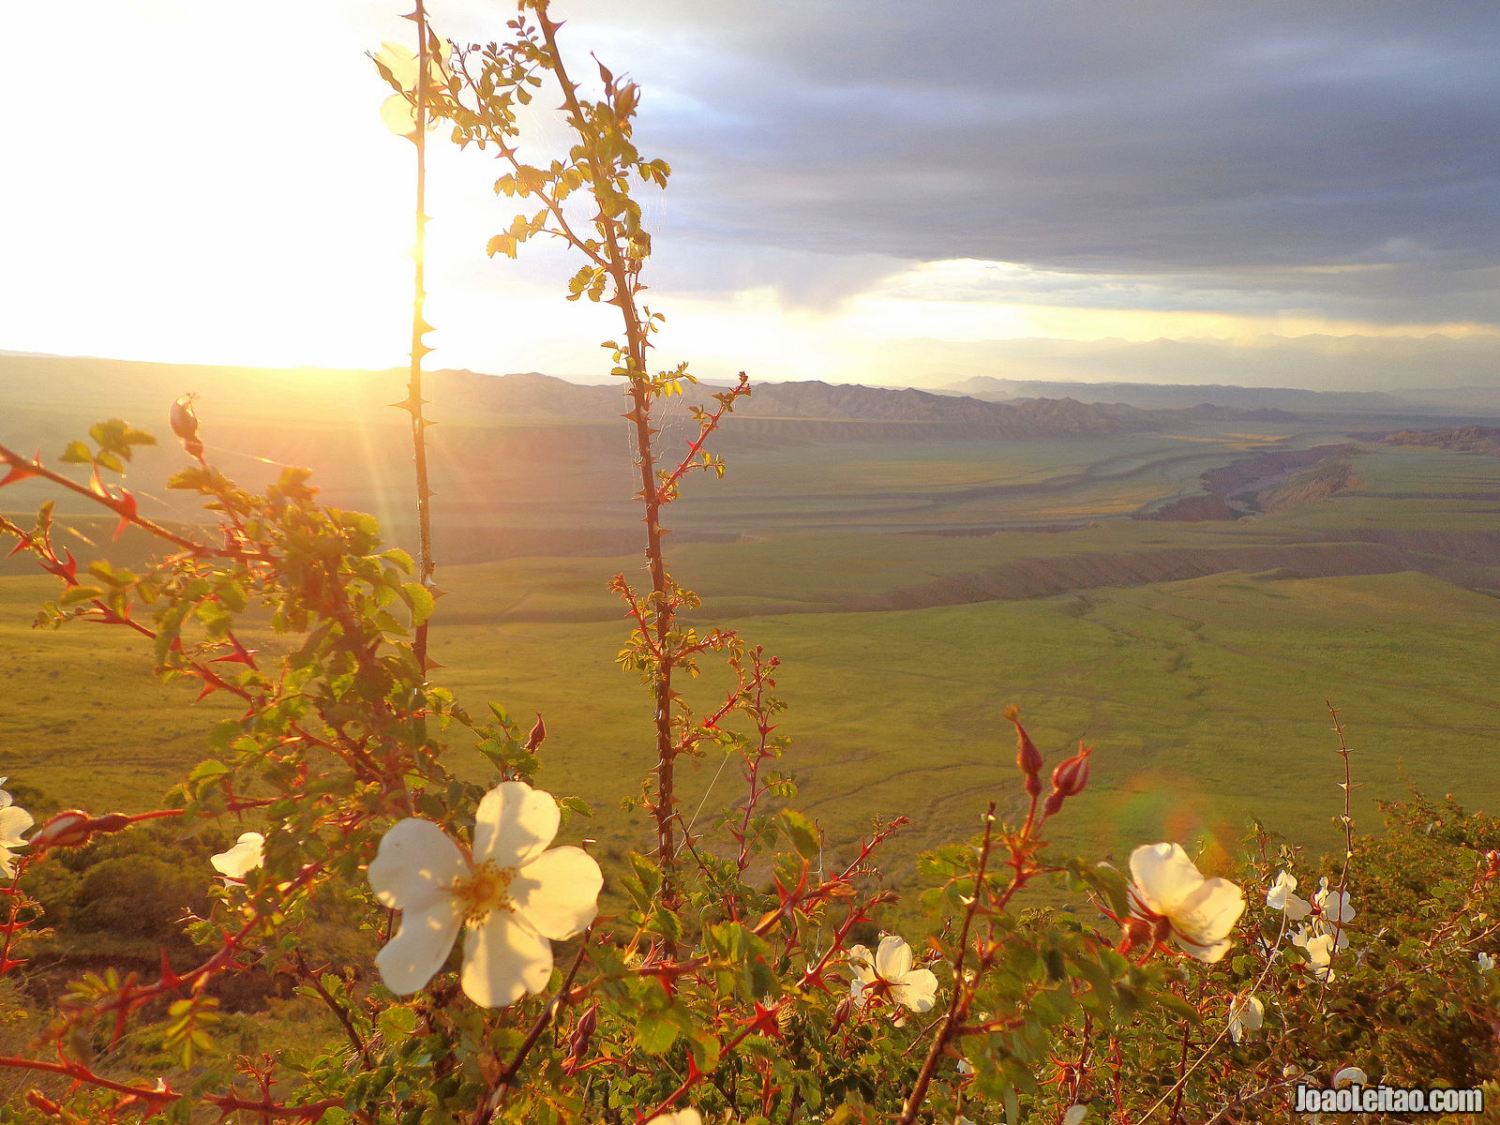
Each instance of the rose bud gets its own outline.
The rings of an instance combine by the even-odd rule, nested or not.
[[[38,852],[55,847],[78,847],[87,843],[92,833],[92,818],[87,812],[75,809],[60,811],[49,819],[27,842]]]
[[[1039,775],[1044,763],[1041,755],[1019,721],[1019,709],[1013,706],[1006,709],[1005,716],[1015,726],[1017,733],[1017,748],[1016,765],[1025,777],[1025,790],[1028,795],[1034,797],[1040,795],[1041,787]]]
[[[1054,770],[1052,776],[1052,786],[1066,797],[1076,796],[1084,790],[1089,776],[1089,760],[1094,748],[1081,744],[1078,753],[1059,764]]]
[[[541,745],[547,734],[542,716],[538,712],[536,721],[529,733],[525,747],[526,753],[534,753]]]
[[[835,1030],[848,1020],[852,1012],[852,999],[846,996],[836,1007],[833,1016],[830,1030]]]
[[[192,406],[194,395],[188,394],[180,397],[173,403],[170,413],[170,426],[174,433],[181,441],[186,452],[191,456],[201,460],[204,450],[203,443],[197,438],[198,420]]]
[[[580,1017],[569,1040],[569,1058],[579,1061],[587,1050],[597,1025],[598,1004],[594,1004]]]
[[[1066,798],[1076,796],[1085,788],[1089,774],[1089,758],[1094,749],[1081,743],[1078,753],[1058,764],[1051,776],[1052,791],[1044,805],[1044,816],[1051,816],[1058,812]]]

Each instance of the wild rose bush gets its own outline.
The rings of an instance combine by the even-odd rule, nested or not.
[[[1419,798],[1392,808],[1385,836],[1357,838],[1348,807],[1350,753],[1342,740],[1345,854],[1323,865],[1257,834],[1245,868],[1205,877],[1178,843],[1142,841],[1124,870],[1051,853],[1047,830],[1088,800],[1089,746],[1048,763],[1013,710],[1015,773],[997,756],[994,803],[975,811],[977,836],[922,857],[919,888],[892,892],[878,877],[879,853],[901,820],[844,845],[793,808],[774,658],[730,631],[701,625],[698,598],[672,578],[663,549],[664,514],[691,473],[725,468],[707,446],[750,384],[716,394],[682,460],[660,460],[652,410],[693,378],[684,364],[653,374],[649,360],[663,317],[640,302],[651,245],[631,183],[665,184],[670,168],[634,147],[638,87],[599,64],[597,98],[569,76],[546,3],[526,2],[500,44],[446,46],[416,10],[417,52],[385,47],[375,62],[394,90],[382,114],[416,145],[419,191],[430,124],[505,164],[496,190],[532,203],[489,248],[510,257],[537,234],[562,239],[582,258],[567,293],[617,308],[623,335],[604,344],[625,390],[645,527],[649,589],[612,579],[633,626],[619,658],[650,695],[641,758],[640,851],[606,868],[580,844],[586,810],[545,767],[545,724],[523,731],[498,703],[476,716],[436,682],[425,641],[435,602],[426,514],[421,273],[416,277],[411,395],[420,533],[418,557],[384,546],[373,518],[320,505],[307,474],[293,469],[256,494],[215,467],[190,399],[169,415],[187,462],[170,486],[202,501],[207,527],[184,533],[149,520],[113,476],[152,435],[111,419],[61,454],[86,480],[0,445],[5,484],[31,476],[102,506],[162,549],[140,572],[78,559],[55,542],[50,505],[29,526],[0,525],[61,587],[38,623],[102,622],[138,634],[164,680],[237,700],[238,715],[216,726],[207,754],[159,808],[129,813],[63,809],[42,822],[0,790],[0,996],[39,1009],[27,950],[43,941],[49,917],[74,923],[120,879],[88,880],[100,866],[169,846],[202,894],[154,968],[86,972],[0,1061],[19,1081],[0,1121],[573,1122],[1258,1121],[1279,1115],[1296,1083],[1476,1084],[1497,1072],[1500,824]],[[222,1032],[269,992],[235,984],[289,979],[326,1013],[327,1040],[315,1049],[237,1057]],[[745,791],[721,816],[699,826],[682,817],[675,767],[711,745],[738,753]],[[560,98],[573,146],[543,167],[523,161],[516,111],[535,97]],[[713,666],[726,677],[719,707],[696,714],[677,686]],[[1074,910],[1026,908],[1028,890],[1042,880],[1068,888]],[[453,751],[473,747],[489,765],[482,781],[455,774]],[[243,637],[268,626],[280,640],[258,652]],[[126,1046],[146,1041],[162,1056],[152,1067]]]

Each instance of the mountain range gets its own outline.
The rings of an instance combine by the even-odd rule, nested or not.
[[[1119,403],[1147,410],[1181,410],[1203,405],[1245,410],[1276,410],[1304,414],[1385,414],[1390,415],[1479,413],[1488,416],[1500,416],[1500,388],[1480,387],[1411,388],[1394,391],[1317,391],[1286,387],[1252,387],[1218,384],[1184,384],[1019,380],[977,375],[943,388],[951,393],[994,402],[1003,402],[1040,397],[1071,397],[1083,403]]]

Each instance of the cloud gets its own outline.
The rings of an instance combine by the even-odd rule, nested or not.
[[[723,5],[589,4],[568,34],[616,45],[647,90],[639,139],[677,167],[669,229],[676,238],[730,247],[729,256],[766,261],[766,249],[922,261],[970,258],[1089,276],[1146,275],[1215,299],[1393,321],[1493,318],[1494,271],[1500,264],[1500,67],[1500,10],[1481,2],[1446,6],[1441,20],[1412,5],[1224,5],[959,2],[926,9],[904,4],[832,0],[814,5],[755,6],[754,19],[726,17]],[[697,272],[700,280],[726,261],[715,253]]]

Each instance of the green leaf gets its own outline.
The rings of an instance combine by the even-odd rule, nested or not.
[[[657,865],[647,858],[637,853],[631,852],[629,859],[635,874],[645,892],[648,899],[653,899],[659,894],[663,881],[661,870]]]
[[[410,1007],[395,1006],[382,1011],[379,1016],[377,1022],[381,1034],[387,1043],[397,1043],[414,1033],[418,1024],[418,1014]]]
[[[393,548],[381,553],[378,557],[394,563],[403,573],[412,574],[415,568],[415,563],[410,554],[400,548]]]
[[[91,463],[93,459],[93,454],[84,442],[75,440],[69,443],[61,455],[60,460],[66,463]]]
[[[694,1028],[689,1033],[689,1048],[698,1069],[703,1072],[711,1072],[718,1066],[721,1054],[721,1046],[717,1037],[705,1030]]]
[[[821,848],[821,834],[816,826],[811,820],[801,813],[788,809],[780,813],[782,825],[793,845],[803,858],[813,860],[819,855]]]
[[[435,609],[435,600],[430,590],[419,583],[409,582],[401,585],[404,597],[411,609],[413,626],[421,625],[429,620]]]
[[[668,1014],[660,1012],[648,1012],[642,1014],[636,1022],[636,1042],[642,1050],[651,1055],[661,1055],[671,1048],[679,1036],[679,1028]]]
[[[231,771],[225,763],[215,759],[207,759],[195,766],[188,778],[187,787],[190,792],[199,797],[216,781]]]

